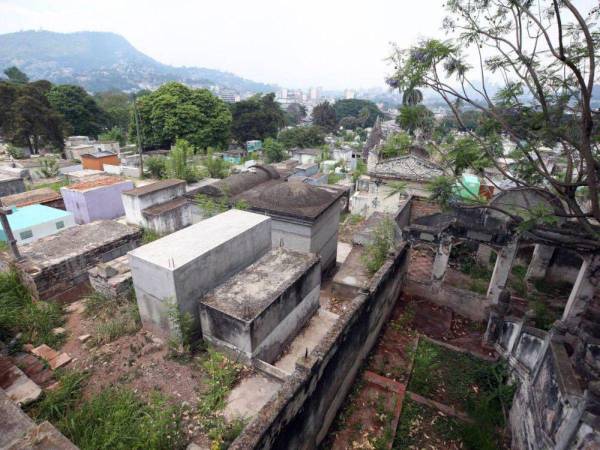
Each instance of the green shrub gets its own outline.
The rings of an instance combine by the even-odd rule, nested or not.
[[[371,242],[364,246],[364,252],[362,256],[362,261],[368,271],[372,276],[383,265],[389,253],[392,249],[394,244],[394,225],[391,219],[385,218],[374,230]]]
[[[24,287],[15,271],[0,272],[0,340],[7,341],[22,332],[21,342],[36,345],[46,344],[52,347],[58,347],[64,341],[65,335],[51,333],[53,329],[63,324],[64,320],[61,306],[55,303],[33,300],[28,290]]]
[[[52,178],[58,176],[60,172],[60,168],[57,159],[53,157],[45,157],[40,159],[40,163],[41,165],[39,169],[38,168],[38,173],[44,178]]]
[[[149,174],[152,178],[161,179],[166,177],[167,173],[167,159],[162,156],[152,156],[144,161],[145,166]]]

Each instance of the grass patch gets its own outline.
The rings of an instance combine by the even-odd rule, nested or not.
[[[53,329],[62,325],[64,321],[62,307],[55,303],[39,301],[34,301],[29,292],[21,282],[15,271],[0,272],[0,340],[7,341],[21,333],[20,343],[30,343],[35,346],[46,344],[55,348],[60,347],[64,341],[66,335],[56,335],[52,333]]]
[[[87,317],[95,319],[95,324],[90,341],[92,345],[102,345],[113,341],[122,336],[135,333],[141,328],[141,321],[138,308],[133,295],[133,290],[130,290],[131,294],[125,297],[113,298],[108,297],[96,292],[90,295],[84,299],[85,308],[84,313]]]
[[[456,441],[460,440],[461,434],[461,425],[456,419],[441,415],[435,410],[419,404],[405,397],[403,405],[398,427],[393,445],[393,449],[424,448],[447,448],[447,445],[444,447],[437,447],[440,445],[446,444],[450,441]]]
[[[153,230],[146,228],[145,227],[142,231],[142,242],[141,240],[142,245],[144,245],[154,241],[160,238],[161,236]]]
[[[182,412],[181,408],[169,405],[164,397],[156,393],[151,394],[149,402],[142,401],[133,391],[125,389],[109,388],[84,400],[82,394],[89,375],[83,372],[65,371],[59,374],[60,386],[54,390],[46,392],[41,400],[29,407],[28,412],[37,422],[48,420],[52,423],[68,438],[83,450],[92,449],[185,449],[186,437],[180,427]]]
[[[477,449],[500,448],[499,441],[496,430],[505,426],[505,419],[511,403],[515,387],[507,385],[508,373],[504,362],[492,363],[480,360],[470,355],[451,351],[425,340],[421,340],[415,356],[413,371],[408,390],[453,406],[464,411],[474,420],[474,424],[461,426],[461,438],[468,448]]]
[[[517,266],[512,267],[510,276],[508,282],[508,286],[514,293],[520,297],[525,298],[528,292],[527,285],[525,278],[527,270],[527,267],[517,265]]]
[[[63,179],[58,181],[45,183],[35,184],[28,184],[27,186],[27,190],[31,190],[45,188],[49,188],[55,191],[56,192],[60,192],[60,188],[68,185],[67,179]]]
[[[207,388],[201,395],[198,404],[198,410],[203,429],[211,440],[213,449],[224,449],[228,447],[244,428],[246,423],[244,420],[236,420],[231,423],[227,424],[220,412],[225,406],[225,399],[239,378],[242,371],[242,366],[230,360],[221,353],[209,348],[203,357],[199,358],[199,363],[206,375]]]

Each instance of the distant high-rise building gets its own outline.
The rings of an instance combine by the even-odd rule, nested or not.
[[[226,102],[231,103],[233,103],[237,101],[240,101],[240,96],[237,91],[234,90],[229,88],[220,88],[217,94],[220,98]]]
[[[354,99],[355,97],[355,91],[350,89],[346,89],[344,92],[344,98],[347,99]]]
[[[308,95],[308,100],[316,102],[320,99],[322,88],[320,87],[310,87]]]

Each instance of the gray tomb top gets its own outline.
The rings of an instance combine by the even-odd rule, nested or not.
[[[201,299],[202,303],[231,316],[245,321],[249,321],[255,318],[312,267],[319,263],[319,258],[313,254],[294,251],[284,248],[277,248],[272,250],[257,261],[216,288]]]

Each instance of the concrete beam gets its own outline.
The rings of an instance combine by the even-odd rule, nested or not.
[[[493,272],[488,289],[487,297],[491,305],[497,304],[500,294],[505,287],[518,249],[518,239],[511,240],[502,248],[498,254]]]
[[[562,316],[563,321],[576,317],[582,314],[593,297],[600,284],[600,255],[585,257],[581,267]]]
[[[541,244],[536,244],[534,248],[533,255],[526,274],[526,281],[543,279],[546,275],[550,262],[554,252],[554,247]]]

